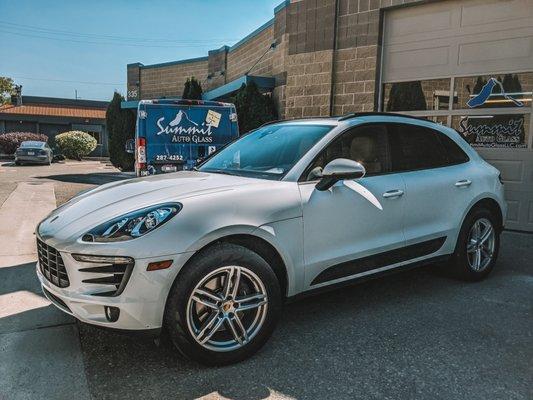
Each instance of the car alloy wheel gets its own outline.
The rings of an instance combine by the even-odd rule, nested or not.
[[[495,247],[495,230],[490,220],[486,218],[481,218],[476,220],[469,231],[467,243],[467,257],[470,268],[478,272],[483,271],[491,262],[493,258]]]
[[[268,301],[267,292],[263,283],[259,277],[249,269],[241,266],[232,265],[222,267],[215,270],[202,279],[193,289],[188,300],[186,310],[187,326],[192,337],[203,347],[209,350],[220,352],[232,351],[241,348],[251,341],[261,329],[267,315]]]

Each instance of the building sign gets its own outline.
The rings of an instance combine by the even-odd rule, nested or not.
[[[525,119],[524,115],[495,115],[477,116],[461,117],[457,131],[464,137],[466,141],[474,147],[513,148],[523,148],[527,147],[525,140]]]
[[[509,94],[505,91],[504,86],[500,81],[493,77],[491,77],[483,86],[479,92],[468,100],[467,105],[468,107],[473,108],[479,107],[484,105],[488,101],[490,97],[495,95],[503,98],[507,100],[515,106],[519,107],[523,107],[524,104],[510,95],[514,93]],[[496,92],[493,95],[493,91]]]
[[[138,89],[136,88],[132,89],[129,89],[127,92],[127,99],[130,100],[134,100],[138,99]]]

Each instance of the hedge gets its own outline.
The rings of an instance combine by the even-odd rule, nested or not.
[[[123,171],[129,171],[134,169],[134,155],[126,152],[125,147],[126,142],[130,139],[135,139],[136,114],[131,110],[127,109],[121,109],[120,103],[125,99],[119,93],[115,92],[112,100],[108,106],[106,113],[106,124],[109,137],[109,148],[110,160],[113,165]]]
[[[91,153],[97,146],[97,140],[87,133],[82,131],[70,131],[57,135],[55,138],[56,145],[64,156],[68,158],[80,160],[83,157]]]
[[[9,132],[11,133],[0,134],[0,149],[2,153],[7,154],[14,154],[16,150],[20,145],[24,141],[41,141],[46,142],[48,139],[47,135],[28,132]]]

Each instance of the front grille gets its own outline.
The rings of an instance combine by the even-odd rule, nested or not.
[[[38,258],[41,272],[46,278],[48,280],[55,285],[61,288],[66,288],[70,284],[66,269],[62,258],[59,252],[39,239],[37,239]]]

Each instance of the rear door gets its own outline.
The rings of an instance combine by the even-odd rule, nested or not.
[[[146,159],[150,173],[158,173],[167,166],[175,165],[180,169],[192,168],[200,158],[204,157],[215,151],[221,146],[237,137],[238,133],[235,122],[231,121],[232,108],[225,106],[190,106],[166,104],[147,105],[145,109],[146,113],[142,125],[146,142]]]
[[[439,131],[415,124],[389,124],[392,160],[392,170],[402,175],[406,187],[404,199],[404,230],[407,246],[412,245],[425,248],[428,254],[438,250],[443,246],[447,238],[453,238],[448,244],[454,241],[462,216],[472,197],[472,188],[475,184],[474,171],[468,164],[468,156],[449,138]]]

